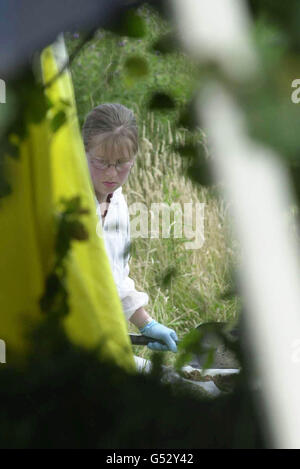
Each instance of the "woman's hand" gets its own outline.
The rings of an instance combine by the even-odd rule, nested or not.
[[[177,352],[177,348],[176,343],[179,340],[175,331],[161,324],[154,320],[153,320],[143,328],[139,331],[144,335],[156,339],[163,341],[167,345],[164,345],[158,342],[152,342],[148,344],[148,348],[154,350],[163,351],[167,351],[169,350],[173,352]]]

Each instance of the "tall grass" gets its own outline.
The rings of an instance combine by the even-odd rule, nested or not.
[[[238,317],[241,302],[236,295],[226,297],[226,293],[231,291],[233,287],[232,273],[239,258],[238,245],[234,237],[227,206],[217,194],[216,187],[203,187],[192,182],[187,176],[185,170],[187,166],[183,158],[173,151],[171,145],[174,141],[184,143],[185,131],[172,132],[171,125],[160,126],[159,120],[155,118],[153,113],[149,113],[146,122],[142,123],[141,147],[136,164],[123,188],[129,206],[135,202],[143,202],[150,210],[152,202],[172,204],[177,201],[182,207],[185,202],[193,202],[193,213],[196,202],[204,203],[204,232],[205,240],[200,249],[186,249],[184,239],[175,238],[171,230],[169,238],[163,238],[161,228],[159,238],[132,238],[132,254],[130,264],[130,276],[136,281],[136,288],[148,292],[150,299],[147,311],[158,321],[175,329],[179,338],[202,322],[211,321],[235,321]],[[134,353],[147,358],[151,355],[146,347],[134,347]],[[171,269],[174,274],[164,287],[163,278]],[[174,357],[169,353],[165,363],[171,363]],[[136,329],[131,325],[129,329],[133,333]],[[157,126],[160,131],[157,139]]]

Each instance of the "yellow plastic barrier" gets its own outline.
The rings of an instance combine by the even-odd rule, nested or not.
[[[70,312],[63,320],[64,328],[72,342],[88,348],[104,343],[102,358],[111,359],[120,366],[130,371],[135,371],[133,355],[129,340],[126,322],[105,249],[104,242],[96,233],[97,217],[95,210],[94,196],[78,123],[72,81],[69,71],[65,71],[45,91],[54,106],[48,112],[46,118],[41,124],[30,124],[28,137],[20,145],[20,156],[18,160],[7,158],[9,177],[12,184],[12,193],[0,200],[0,240],[1,252],[0,275],[0,297],[1,313],[0,336],[6,343],[6,353],[7,363],[14,356],[25,354],[30,346],[25,330],[40,320],[44,313],[40,311],[39,300],[45,289],[45,279],[53,267],[54,257],[54,214],[58,210],[60,198],[81,197],[81,205],[89,210],[89,214],[82,215],[80,219],[89,233],[89,239],[82,241],[73,240],[67,263],[67,286],[69,297]],[[61,39],[41,53],[41,66],[44,82],[48,83],[57,73],[66,57],[64,42]],[[50,121],[59,110],[63,110],[67,118],[55,133],[51,130]]]

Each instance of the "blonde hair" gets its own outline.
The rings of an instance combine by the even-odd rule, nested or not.
[[[91,110],[86,117],[82,131],[84,144],[86,152],[90,150],[92,142],[96,136],[97,137],[97,141],[102,144],[105,149],[106,144],[116,147],[124,149],[124,143],[129,155],[133,153],[135,155],[138,151],[138,129],[135,117],[133,111],[122,105],[117,103],[104,103]]]

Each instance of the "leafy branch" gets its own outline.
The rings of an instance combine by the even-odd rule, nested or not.
[[[88,214],[89,210],[81,207],[81,201],[79,195],[70,199],[61,198],[61,202],[64,206],[64,210],[57,215],[57,229],[55,247],[55,261],[53,269],[47,277],[46,282],[45,291],[39,302],[42,311],[56,317],[61,317],[65,316],[69,313],[68,294],[66,286],[66,264],[73,240],[83,241],[88,239],[88,233],[84,225],[78,218],[79,215]]]

